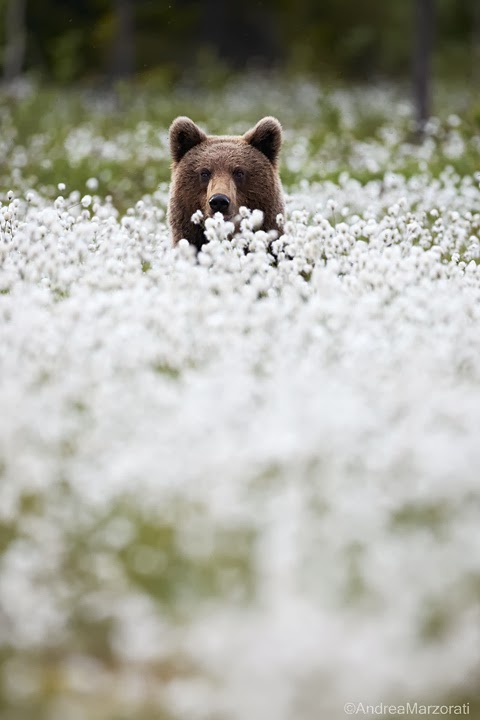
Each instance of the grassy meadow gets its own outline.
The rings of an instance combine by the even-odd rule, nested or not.
[[[411,706],[438,705],[442,715],[464,714],[480,720],[480,107],[462,89],[438,89],[434,116],[418,143],[408,93],[394,86],[330,88],[272,77],[245,77],[207,91],[185,86],[172,92],[153,84],[120,87],[117,95],[43,88],[27,82],[0,95],[0,715],[3,720],[338,720],[347,716],[412,717]],[[281,171],[287,202],[282,235],[274,240],[259,229],[256,213],[243,212],[240,233],[232,238],[221,219],[207,220],[209,242],[197,257],[185,241],[172,249],[166,218],[169,179],[168,126],[179,114],[188,115],[209,133],[242,134],[265,115],[276,115],[285,129]]]

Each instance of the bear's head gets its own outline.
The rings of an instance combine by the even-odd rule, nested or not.
[[[219,212],[227,219],[235,222],[240,206],[263,211],[263,230],[277,229],[276,216],[284,211],[283,194],[278,171],[278,158],[282,140],[281,124],[274,117],[265,117],[242,136],[208,136],[188,117],[179,117],[172,122],[169,136],[172,161],[172,179],[168,212],[174,244],[184,237],[199,249],[205,241],[202,227],[193,223],[190,217],[200,209],[206,218]]]

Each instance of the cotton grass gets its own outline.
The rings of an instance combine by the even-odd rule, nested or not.
[[[344,717],[344,703],[444,702],[474,695],[478,684],[478,559],[475,552],[480,521],[478,470],[480,463],[480,305],[478,180],[447,168],[436,178],[427,171],[408,177],[394,170],[363,184],[345,172],[337,183],[307,181],[288,195],[282,235],[276,240],[260,230],[257,214],[242,211],[241,232],[230,240],[231,226],[217,217],[206,221],[209,243],[198,256],[185,241],[172,248],[166,221],[167,185],[141,198],[123,215],[88,182],[88,195],[75,191],[52,200],[40,192],[8,195],[0,209],[0,507],[2,530],[0,590],[3,698],[11,713],[39,706],[47,719],[142,717],[303,720]],[[48,695],[45,665],[58,690]],[[454,139],[448,152],[461,151]]]

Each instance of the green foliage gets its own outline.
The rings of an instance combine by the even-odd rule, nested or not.
[[[64,33],[57,38],[53,46],[52,55],[52,73],[55,80],[61,83],[67,83],[76,79],[81,71],[82,32],[77,29],[72,29],[71,31]]]
[[[158,67],[173,83],[181,77],[197,76],[214,83],[229,70],[258,65],[280,67],[285,71],[309,73],[319,76],[368,80],[373,76],[409,76],[411,68],[412,42],[405,39],[413,37],[414,2],[369,0],[353,3],[349,0],[279,0],[266,0],[255,5],[255,14],[250,3],[238,5],[212,0],[202,4],[191,0],[178,0],[167,3],[136,0],[132,4],[134,15],[135,72],[140,75],[148,75]],[[113,45],[118,23],[112,0],[85,0],[81,2],[60,2],[56,0],[27,3],[27,43],[26,70],[40,72],[45,78],[64,83],[79,79],[94,79],[110,75]],[[436,0],[435,56],[437,70],[446,76],[469,77],[474,69],[472,30],[475,22],[474,3],[470,0]],[[5,16],[6,0],[2,0],[0,7],[0,44],[5,43]],[[215,17],[215,23],[209,20],[208,15]]]

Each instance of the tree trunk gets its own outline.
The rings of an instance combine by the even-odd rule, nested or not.
[[[115,34],[113,42],[112,73],[112,77],[114,81],[130,77],[133,73],[134,67],[134,25],[133,0],[115,0]]]
[[[477,89],[480,82],[480,5],[479,0],[472,0],[472,80],[473,88]]]
[[[230,3],[225,0],[202,0],[202,19],[199,25],[199,32],[198,36],[201,45],[213,51],[213,58],[237,70],[243,69],[253,62],[261,61],[265,64],[271,64],[279,56],[277,39],[275,32],[274,14],[272,10],[265,8],[261,2],[251,3],[246,2],[237,7],[234,3]]]
[[[7,83],[13,82],[21,75],[24,62],[26,39],[25,14],[26,6],[26,0],[8,0],[6,8],[5,25],[5,33],[4,78]]]
[[[417,133],[419,140],[423,137],[426,122],[431,114],[431,60],[433,41],[434,11],[434,0],[415,0],[415,27],[414,32],[415,40],[413,69],[414,93]]]

